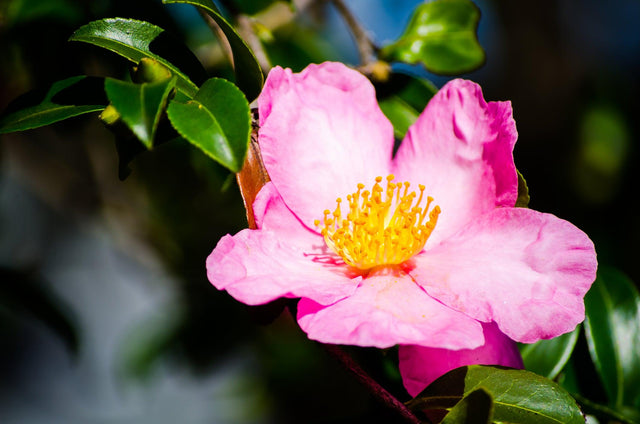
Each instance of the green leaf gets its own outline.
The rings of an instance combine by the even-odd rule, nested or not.
[[[161,28],[147,22],[130,19],[118,18],[108,18],[89,23],[76,30],[68,40],[89,43],[112,51],[124,57],[137,64],[144,58],[154,59],[169,69],[177,78],[177,89],[191,98],[197,92],[198,88],[196,84],[206,80],[206,72],[195,56],[185,46],[173,39]],[[174,64],[178,63],[185,69],[189,69],[189,73],[195,82]]]
[[[550,424],[584,424],[584,419],[574,399],[564,390],[552,381],[525,370],[517,370],[491,366],[474,365],[455,369],[436,380],[415,398],[407,403],[412,410],[436,409],[450,409],[466,396],[481,387],[494,399],[493,420],[496,422]]]
[[[401,139],[404,137],[408,129],[416,120],[429,101],[438,90],[430,81],[399,73],[393,73],[387,82],[376,84],[376,90],[380,107],[383,112],[392,123],[394,127],[394,134],[396,138]]]
[[[580,324],[574,331],[549,340],[542,340],[536,343],[520,345],[520,349],[526,369],[550,379],[554,379],[561,372],[571,356],[576,344],[581,328]]]
[[[586,316],[585,331],[590,354],[601,378],[611,406],[617,409],[624,405],[640,408],[640,357],[637,350],[640,345],[640,296],[632,281],[620,272],[612,268],[601,268],[598,272],[598,276],[592,287],[585,297]]]
[[[493,398],[485,389],[479,388],[466,395],[463,399],[454,406],[441,422],[441,424],[456,424],[460,423],[473,424],[488,424],[492,423],[493,409]]]
[[[163,0],[163,4],[189,4],[200,8],[207,12],[215,21],[220,28],[224,33],[231,47],[233,54],[236,83],[250,101],[254,100],[259,95],[265,78],[254,54],[241,37],[237,33],[232,25],[224,19],[214,4],[211,0]]]
[[[34,90],[19,97],[12,102],[0,118],[0,134],[31,129],[47,125],[76,116],[101,110],[105,108],[107,101],[103,87],[103,78],[83,76],[77,76],[55,82],[45,90]]]
[[[471,71],[481,66],[485,60],[485,54],[477,39],[476,33],[478,22],[480,18],[480,10],[469,0],[438,0],[422,4],[417,7],[403,35],[393,43],[384,47],[381,52],[381,59],[400,61],[412,64],[421,63],[430,71],[439,74],[457,74]]]
[[[172,101],[167,110],[170,121],[179,134],[215,160],[234,172],[238,172],[242,167],[250,138],[251,126],[251,118],[249,105],[244,95],[235,85],[223,79],[213,78],[204,83],[193,100],[183,103]]]
[[[147,148],[151,149],[160,117],[166,105],[169,94],[176,84],[176,76],[164,81],[138,84],[107,78],[105,82],[105,90],[112,105],[119,114],[121,118],[138,138]]]
[[[515,207],[527,208],[530,200],[529,190],[526,181],[520,171],[516,170],[518,178],[518,196],[516,202]]]
[[[399,139],[403,138],[411,125],[417,120],[419,113],[399,97],[394,96],[379,101],[379,105],[382,111],[392,124],[394,129],[394,136]]]

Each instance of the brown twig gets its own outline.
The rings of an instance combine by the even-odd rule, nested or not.
[[[331,0],[339,13],[342,16],[350,30],[354,38],[359,54],[362,67],[367,67],[376,61],[374,54],[375,48],[373,43],[367,33],[344,3],[343,0]]]
[[[325,349],[348,369],[369,391],[375,397],[391,409],[395,410],[407,423],[416,424],[423,423],[409,410],[405,404],[401,402],[364,371],[356,361],[342,349],[338,345],[324,344]]]

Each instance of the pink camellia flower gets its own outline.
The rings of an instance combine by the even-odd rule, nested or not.
[[[554,216],[515,206],[518,182],[512,153],[517,135],[510,102],[485,102],[479,85],[460,79],[449,82],[433,97],[393,156],[393,128],[376,103],[374,88],[364,76],[338,63],[311,65],[299,74],[277,67],[270,72],[258,101],[260,121],[259,143],[266,170],[272,180],[261,189],[253,205],[257,228],[222,237],[207,260],[208,277],[214,286],[251,305],[262,304],[281,297],[298,298],[297,321],[309,338],[326,343],[381,347],[400,345],[400,367],[406,388],[413,396],[439,375],[455,367],[475,363],[522,367],[514,341],[529,343],[571,331],[584,319],[583,297],[594,280],[597,265],[593,242],[575,226]]]

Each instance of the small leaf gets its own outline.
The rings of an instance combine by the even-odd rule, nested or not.
[[[526,181],[520,171],[516,170],[518,178],[518,196],[515,205],[515,207],[527,208],[530,200],[529,190]]]
[[[574,399],[564,390],[552,381],[525,370],[518,370],[492,366],[474,365],[455,369],[436,380],[415,398],[407,403],[412,410],[436,409],[450,409],[466,396],[479,388],[484,389],[494,400],[493,418],[495,422],[550,424],[584,424],[584,419]]]
[[[34,90],[19,97],[12,102],[0,118],[0,133],[7,133],[26,130],[45,126],[66,119],[84,114],[102,110],[108,104],[103,87],[103,78],[83,76],[77,76],[55,82],[45,90]]]
[[[112,105],[119,114],[121,118],[144,145],[150,150],[153,145],[153,141],[160,117],[166,105],[168,97],[176,82],[176,76],[164,81],[138,84],[107,78],[105,82],[105,90]]]
[[[581,328],[580,324],[574,331],[570,332],[549,340],[542,340],[536,343],[524,345],[520,345],[520,350],[524,363],[526,369],[540,375],[553,380],[562,370],[568,361],[575,347]]]
[[[430,71],[439,74],[457,74],[471,71],[481,66],[485,60],[485,54],[477,39],[476,33],[478,22],[480,18],[480,10],[469,0],[438,0],[422,4],[417,7],[403,35],[395,42],[384,47],[381,52],[381,59],[401,61],[412,64],[421,63]]]
[[[193,100],[183,103],[172,101],[167,110],[170,121],[180,135],[205,152],[209,156],[234,172],[240,171],[244,161],[250,137],[251,125],[250,109],[247,100],[240,90],[233,84],[223,79],[213,78],[203,84]]]
[[[392,124],[394,129],[394,136],[399,139],[403,138],[411,125],[417,120],[419,113],[404,101],[398,97],[394,96],[395,97],[389,97],[383,100],[379,101],[379,107]]]
[[[151,58],[161,63],[177,76],[177,88],[189,97],[194,96],[198,89],[196,84],[206,80],[206,72],[195,56],[185,46],[173,39],[161,28],[147,22],[130,19],[118,18],[109,18],[91,22],[81,27],[72,34],[69,40],[89,43],[112,51],[124,57],[137,64],[144,58]],[[172,62],[177,63],[190,71],[189,73],[196,83]]]
[[[441,422],[441,424],[456,424],[460,423],[473,424],[491,424],[493,412],[493,399],[491,395],[482,388],[478,388],[467,395],[454,406]]]
[[[236,83],[245,95],[250,101],[254,100],[259,95],[264,81],[264,77],[261,69],[253,52],[235,30],[233,26],[224,19],[214,4],[211,0],[163,0],[163,4],[189,4],[200,8],[207,12],[215,21],[225,35],[233,53]]]
[[[598,276],[592,287],[585,297],[586,316],[585,331],[590,353],[602,381],[612,407],[619,410],[623,405],[640,408],[640,356],[636,353],[640,344],[640,296],[632,281],[619,271],[611,268],[601,268],[598,272]]]
[[[429,101],[438,90],[430,81],[399,73],[393,73],[387,82],[376,84],[376,90],[380,107],[383,112],[392,123],[394,127],[394,134],[396,138],[401,139],[404,137],[409,127],[414,123]]]

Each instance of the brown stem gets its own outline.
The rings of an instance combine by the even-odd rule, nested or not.
[[[333,3],[337,10],[344,19],[354,38],[359,53],[361,64],[364,68],[375,62],[374,51],[374,45],[367,33],[344,3],[343,0],[332,0]]]
[[[364,371],[356,361],[337,345],[324,344],[325,349],[348,369],[368,390],[374,396],[388,407],[396,411],[407,423],[416,424],[423,423],[409,410],[405,404],[401,402]]]

